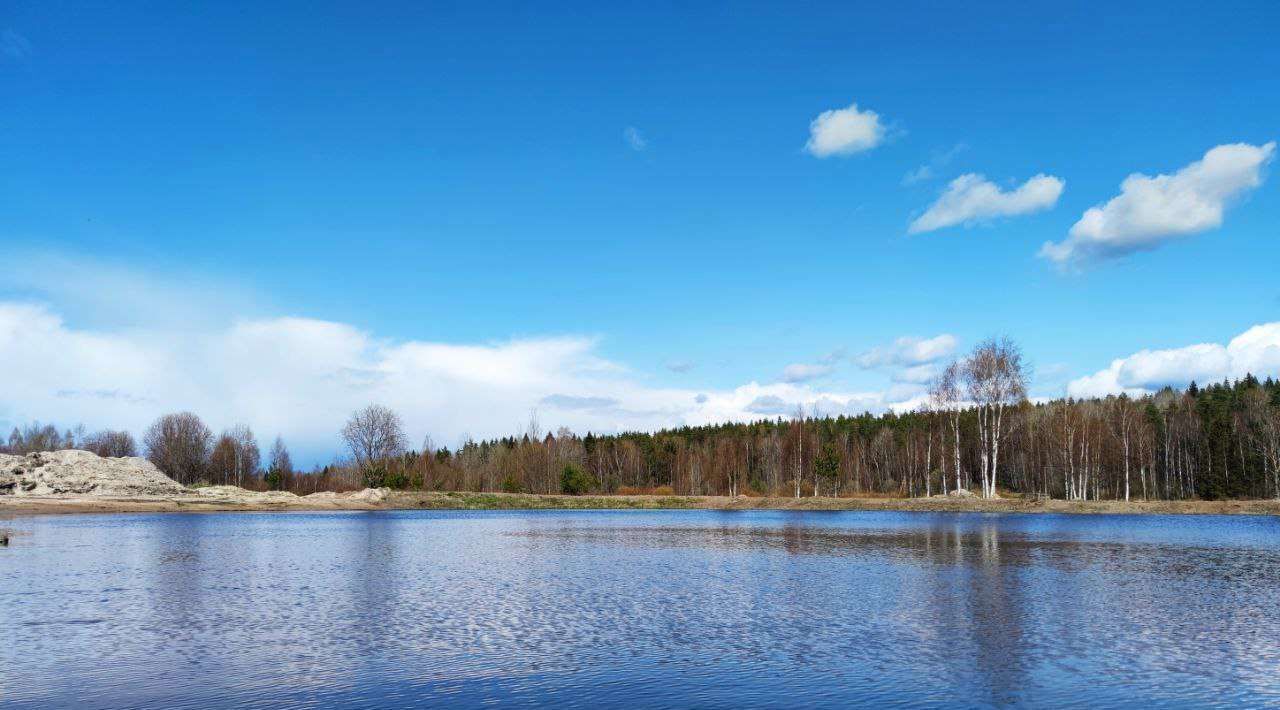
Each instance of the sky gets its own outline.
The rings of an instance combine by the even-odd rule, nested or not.
[[[1116,4],[1103,9],[1048,3],[455,3],[77,3],[17,1],[0,8],[0,429],[38,421],[141,430],[162,412],[193,409],[216,430],[247,422],[264,442],[281,434],[301,461],[322,462],[340,451],[337,433],[350,411],[373,401],[397,408],[414,443],[429,435],[437,445],[523,431],[534,411],[541,427],[607,432],[787,415],[799,405],[827,414],[914,409],[936,369],[989,336],[1013,337],[1032,365],[1033,397],[1086,396],[1254,374],[1280,376],[1280,196],[1274,174],[1280,129],[1280,4]]]

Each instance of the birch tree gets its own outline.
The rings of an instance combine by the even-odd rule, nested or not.
[[[1027,378],[1020,348],[1008,338],[987,340],[977,345],[964,363],[963,372],[968,395],[977,408],[980,452],[980,467],[983,486],[983,498],[995,498],[998,478],[1000,448],[1005,430],[1005,418],[1007,410],[1025,399]]]
[[[935,409],[945,411],[952,430],[953,446],[953,468],[955,480],[955,491],[962,489],[961,478],[960,422],[962,411],[962,397],[960,385],[962,370],[960,362],[952,361],[934,380],[929,390],[930,404]]]

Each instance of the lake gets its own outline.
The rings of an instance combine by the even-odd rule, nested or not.
[[[0,554],[0,704],[7,708],[390,707],[520,705],[662,707],[847,706],[1257,706],[1280,703],[1280,519],[1260,517],[997,515],[863,512],[681,511],[571,511],[455,512],[399,511],[359,513],[128,514],[21,517],[0,521],[14,536]]]

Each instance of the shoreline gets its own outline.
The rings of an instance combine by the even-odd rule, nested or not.
[[[378,502],[347,497],[284,497],[280,495],[220,497],[193,495],[149,497],[95,497],[90,496],[0,497],[0,517],[20,515],[182,512],[276,512],[412,510],[735,510],[958,512],[1082,514],[1280,515],[1280,500],[1176,501],[1077,501],[1010,498],[987,500],[976,498],[792,498],[780,497],[567,495],[456,492],[429,492],[395,491]]]

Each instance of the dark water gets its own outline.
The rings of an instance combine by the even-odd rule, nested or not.
[[[1273,518],[672,511],[668,512],[435,512],[53,516],[0,521],[17,535],[0,553],[0,704],[7,708],[100,707],[367,707],[519,705],[663,707],[826,706],[1259,706],[1280,704],[1280,521]]]

